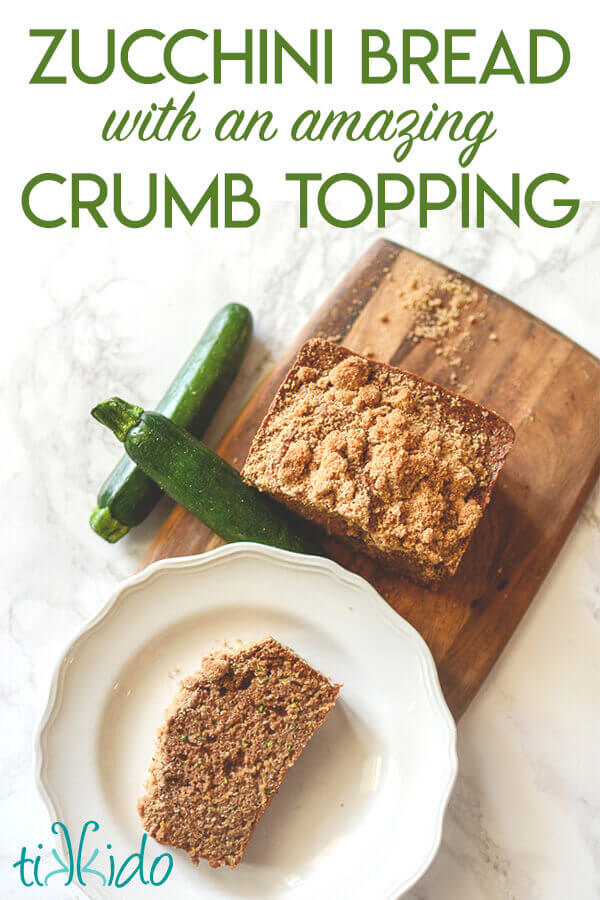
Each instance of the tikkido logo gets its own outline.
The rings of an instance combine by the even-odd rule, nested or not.
[[[54,822],[51,829],[54,834],[62,837],[65,859],[53,848],[49,859],[40,853],[30,855],[27,847],[23,846],[19,857],[12,865],[18,871],[21,884],[26,887],[45,887],[63,879],[64,886],[77,885],[84,887],[90,884],[123,888],[137,878],[144,885],[161,886],[168,880],[173,867],[173,856],[167,852],[157,855],[151,862],[145,860],[147,835],[142,836],[139,851],[132,853],[120,863],[111,852],[112,844],[105,843],[106,852],[94,846],[88,835],[101,829],[99,823],[89,819],[83,825],[76,845],[72,840],[67,826],[59,821]],[[37,843],[37,851],[43,851],[43,843]],[[57,867],[49,868],[56,863]]]

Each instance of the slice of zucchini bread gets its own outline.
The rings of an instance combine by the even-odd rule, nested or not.
[[[221,652],[207,656],[196,673],[182,680],[159,731],[144,795],[138,802],[138,810],[144,829],[160,843],[184,849],[195,863],[205,857],[212,867],[237,866],[259,821],[288,772],[334,705],[340,688],[270,636],[232,652]]]
[[[513,427],[495,412],[443,388],[397,368],[370,360],[325,340],[313,339],[304,345],[279,390],[254,439],[242,472],[246,481],[329,531],[422,583],[433,585],[454,573],[489,500],[492,489],[514,440]]]

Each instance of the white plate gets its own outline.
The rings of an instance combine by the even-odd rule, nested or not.
[[[117,863],[139,848],[142,833],[136,810],[158,726],[177,686],[170,672],[177,667],[183,675],[195,670],[203,654],[222,643],[273,635],[343,687],[336,707],[293,769],[262,819],[239,868],[213,870],[203,861],[196,869],[182,851],[173,851],[174,868],[161,894],[179,899],[265,898],[392,900],[412,886],[430,864],[439,846],[443,816],[457,769],[454,723],[442,696],[433,659],[422,638],[363,580],[332,562],[250,544],[236,544],[195,557],[160,561],[122,584],[105,607],[72,642],[54,675],[48,703],[36,736],[36,781],[53,820],[63,821],[75,836],[85,820],[96,819],[101,829],[92,839],[100,851],[95,868],[108,869],[107,841]],[[99,887],[99,878],[90,876],[85,891],[89,897],[147,898],[152,889],[135,879],[125,890]],[[167,850],[149,839],[146,852],[149,859]]]

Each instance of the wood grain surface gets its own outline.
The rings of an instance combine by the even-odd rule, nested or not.
[[[600,362],[573,342],[506,299],[461,276],[457,276],[476,298],[460,315],[477,316],[460,348],[460,365],[450,363],[456,334],[439,341],[413,338],[416,312],[398,299],[416,272],[433,284],[444,285],[451,270],[384,239],[373,245],[340,283],[254,393],[217,448],[219,453],[240,469],[257,428],[300,345],[311,336],[329,337],[352,349],[406,369],[454,390],[461,382],[463,394],[496,410],[513,424],[517,439],[487,509],[455,577],[434,591],[418,586],[330,538],[322,538],[328,555],[365,578],[424,636],[437,662],[442,688],[453,714],[458,718],[475,694],[516,627],[554,561],[598,475],[600,456]],[[161,558],[193,554],[218,546],[221,541],[181,507],[176,507],[162,526],[144,561],[144,565]],[[447,297],[442,286],[438,294],[445,304]]]

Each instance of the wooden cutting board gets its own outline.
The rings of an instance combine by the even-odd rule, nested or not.
[[[438,264],[384,239],[371,247],[337,287],[256,390],[219,445],[218,452],[240,469],[253,437],[299,346],[312,335],[331,338],[358,352],[401,367],[463,394],[496,410],[513,424],[517,437],[491,501],[455,577],[435,591],[419,587],[328,537],[323,542],[328,554],[344,566],[366,578],[392,606],[424,636],[437,662],[442,688],[454,716],[460,717],[515,629],[557,555],[597,477],[600,457],[600,361],[558,332],[504,298]],[[144,561],[144,565],[160,558],[193,554],[216,547],[221,541],[181,507],[176,507],[162,526]],[[470,300],[459,312],[459,328],[437,340],[418,336],[424,314],[408,302],[412,289],[426,283],[445,309],[455,294],[447,290],[449,282]]]

